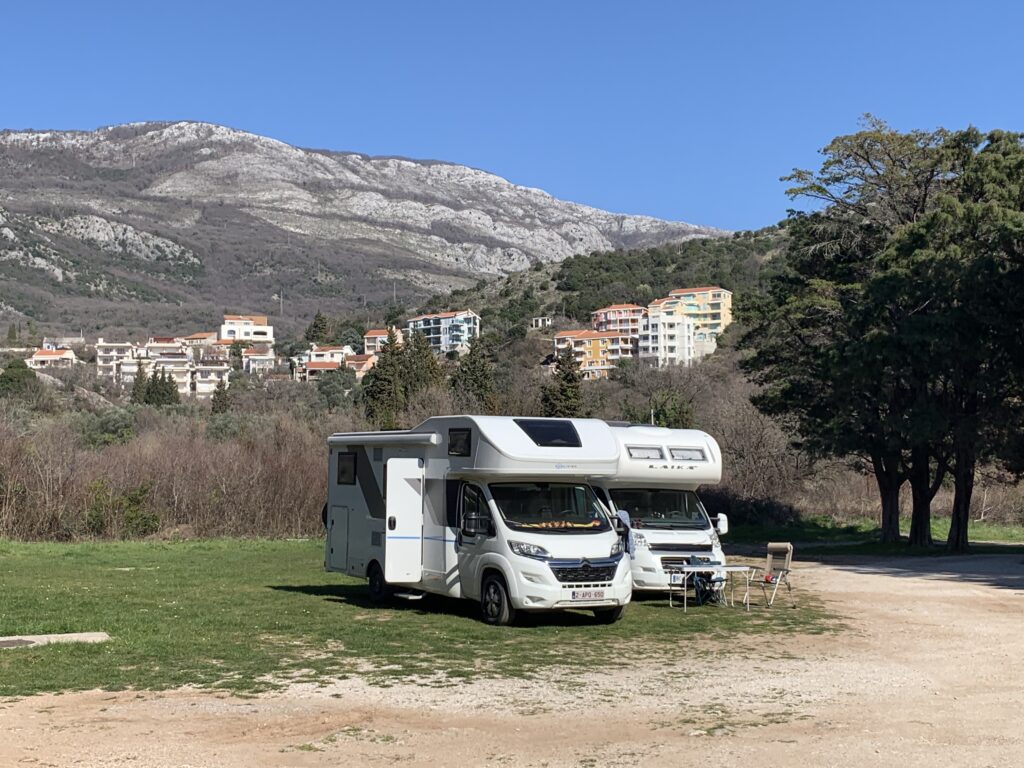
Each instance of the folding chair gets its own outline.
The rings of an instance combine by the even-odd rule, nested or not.
[[[695,597],[698,605],[711,604],[725,605],[725,575],[713,569],[721,563],[714,561],[705,563],[696,556],[691,556],[690,564],[694,566],[707,564],[710,569],[706,572],[699,572],[694,574],[693,579]]]
[[[764,567],[756,566],[751,570],[751,581],[756,581],[760,584],[767,608],[772,606],[780,585],[785,584],[789,593],[792,589],[788,576],[791,571],[793,548],[791,543],[770,542],[767,546],[766,562]],[[769,598],[769,588],[771,593]]]

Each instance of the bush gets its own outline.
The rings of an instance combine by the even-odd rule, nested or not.
[[[97,413],[86,413],[81,415],[79,422],[79,430],[86,445],[96,448],[114,444],[122,444],[128,442],[134,435],[134,417],[129,411],[119,408],[113,408]]]

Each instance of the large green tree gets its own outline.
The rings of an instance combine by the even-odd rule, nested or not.
[[[946,131],[900,133],[869,117],[859,133],[839,137],[823,150],[824,160],[818,171],[797,170],[789,177],[791,197],[812,201],[819,211],[794,215],[789,222],[790,237],[785,269],[770,280],[765,294],[742,304],[740,314],[748,328],[740,344],[753,352],[744,367],[763,389],[754,402],[761,410],[787,421],[800,434],[805,448],[824,456],[858,457],[873,471],[880,490],[882,541],[899,540],[899,495],[906,478],[917,484],[915,519],[927,518],[930,501],[945,465],[935,450],[942,425],[929,422],[918,398],[928,398],[928,387],[915,380],[913,368],[899,354],[899,345],[887,342],[911,307],[902,304],[895,293],[873,282],[889,267],[884,258],[893,236],[927,215],[952,172],[955,155],[946,148],[949,135]],[[869,297],[868,285],[879,289]]]
[[[888,255],[890,270],[878,281],[893,285],[909,310],[899,336],[899,352],[910,360],[916,359],[915,382],[928,389],[927,405],[944,434],[936,440],[945,446],[955,486],[951,524],[946,546],[957,553],[966,549],[975,475],[980,461],[1006,457],[1006,448],[1020,432],[1024,349],[1020,331],[1024,326],[1020,297],[1024,282],[1024,145],[1021,134],[998,131],[985,135],[970,129],[952,136],[947,144],[955,157],[955,176],[944,186],[933,210],[894,237]]]

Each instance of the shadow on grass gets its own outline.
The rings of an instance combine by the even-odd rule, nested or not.
[[[426,593],[420,599],[410,600],[392,596],[380,603],[371,599],[367,584],[339,584],[334,585],[269,585],[268,588],[279,591],[297,593],[320,598],[325,601],[367,610],[388,610],[411,613],[424,616],[441,616],[482,622],[480,605],[474,600],[450,598]],[[551,626],[556,627],[579,627],[596,624],[593,611],[581,610],[556,610],[547,612],[523,611],[517,612],[515,625],[519,627]]]

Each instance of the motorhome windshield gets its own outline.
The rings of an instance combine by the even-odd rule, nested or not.
[[[699,499],[693,491],[668,489],[624,488],[611,490],[612,500],[617,509],[623,509],[629,514],[631,527],[638,528],[710,529],[710,521]]]
[[[583,533],[609,531],[611,527],[603,508],[593,490],[585,484],[516,482],[489,484],[490,492],[506,524],[514,530],[547,533]]]

